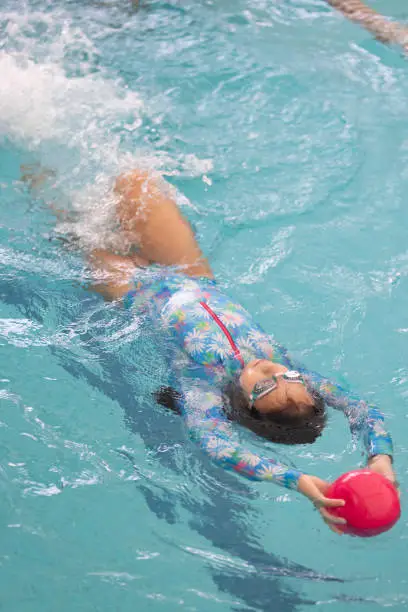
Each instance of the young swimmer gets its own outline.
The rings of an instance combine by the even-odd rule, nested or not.
[[[315,476],[304,474],[269,457],[258,456],[240,444],[239,430],[233,422],[239,422],[266,439],[286,444],[311,443],[321,434],[325,423],[325,404],[342,410],[349,421],[352,432],[360,432],[364,438],[369,468],[396,482],[392,464],[392,441],[384,425],[384,419],[378,408],[348,394],[340,387],[315,372],[310,371],[291,360],[285,349],[263,331],[245,309],[220,291],[208,262],[202,254],[190,226],[181,214],[164,181],[141,171],[136,171],[117,180],[116,191],[118,195],[117,214],[124,241],[138,249],[135,254],[123,256],[102,249],[94,250],[89,257],[95,278],[93,289],[108,299],[120,299],[129,312],[143,312],[168,335],[174,350],[171,362],[173,372],[172,393],[159,393],[159,401],[171,404],[182,416],[190,436],[213,459],[226,469],[231,469],[250,479],[271,481],[290,489],[298,490],[313,502],[330,528],[340,534],[336,525],[345,521],[329,514],[328,508],[343,505],[343,500],[332,500],[324,497],[329,483]]]

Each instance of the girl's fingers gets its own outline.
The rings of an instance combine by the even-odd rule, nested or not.
[[[340,499],[332,499],[322,496],[322,497],[315,500],[314,502],[315,506],[319,508],[326,507],[330,507],[334,508],[337,507],[341,507],[345,505],[345,501]]]
[[[332,531],[338,535],[343,535],[343,531],[338,528],[335,526],[331,524],[326,521],[325,522],[330,529]]]
[[[340,525],[344,525],[346,524],[346,520],[344,518],[335,516],[333,515],[328,511],[324,508],[320,508],[320,510],[319,511],[323,518],[326,522],[334,525],[336,524]]]
[[[324,498],[323,503],[322,505],[325,507],[341,507],[345,505],[345,501],[341,499],[336,499]]]

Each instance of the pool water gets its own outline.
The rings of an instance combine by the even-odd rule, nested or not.
[[[407,487],[407,413],[408,269],[406,192],[408,183],[407,63],[397,49],[385,47],[318,0],[142,1],[138,9],[129,1],[28,0],[19,3],[3,0],[0,10],[0,178],[2,212],[0,231],[0,378],[1,412],[0,609],[10,612],[176,610],[200,611],[305,611],[313,608],[336,612],[407,608],[406,543],[408,536],[405,514],[393,531],[371,541],[337,536],[328,530],[306,500],[274,485],[250,483],[217,467],[188,441],[180,419],[152,402],[151,392],[168,379],[168,368],[154,330],[84,289],[89,272],[80,256],[57,239],[47,196],[21,182],[20,165],[39,164],[54,171],[51,202],[70,211],[70,220],[58,223],[60,232],[74,231],[85,244],[112,244],[112,203],[109,190],[117,173],[137,166],[162,170],[183,195],[179,200],[224,287],[256,315],[258,321],[311,367],[325,373],[381,405],[393,434],[403,504]],[[268,452],[328,480],[362,464],[361,450],[352,443],[342,414],[333,413],[324,436],[312,447],[267,448]],[[372,6],[403,22],[408,16],[403,0],[376,0]]]

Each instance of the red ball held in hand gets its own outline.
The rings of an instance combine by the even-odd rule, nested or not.
[[[368,469],[362,469],[346,473],[337,479],[330,487],[325,496],[334,499],[343,499],[345,503],[344,507],[331,508],[330,513],[347,520],[347,525],[337,525],[343,532],[351,535],[363,537],[371,537],[391,529],[400,517],[401,511],[398,493],[393,484],[385,477]]]

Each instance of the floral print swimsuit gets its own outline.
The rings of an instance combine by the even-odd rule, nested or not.
[[[172,357],[173,385],[180,394],[179,407],[191,438],[213,459],[225,468],[234,470],[249,479],[273,481],[290,489],[296,489],[301,472],[274,459],[261,456],[242,446],[239,434],[240,428],[229,420],[223,409],[222,389],[227,382],[240,374],[245,363],[255,359],[266,358],[300,371],[309,386],[314,388],[323,398],[326,404],[343,411],[349,421],[352,433],[362,434],[368,457],[380,454],[392,455],[392,441],[384,426],[384,419],[379,409],[350,394],[337,385],[315,372],[309,371],[291,359],[284,348],[266,334],[243,307],[232,301],[218,289],[215,281],[207,278],[193,278],[173,273],[170,269],[153,267],[139,270],[134,279],[134,288],[124,298],[125,306],[145,313],[155,322],[160,322],[171,336],[175,351]]]

